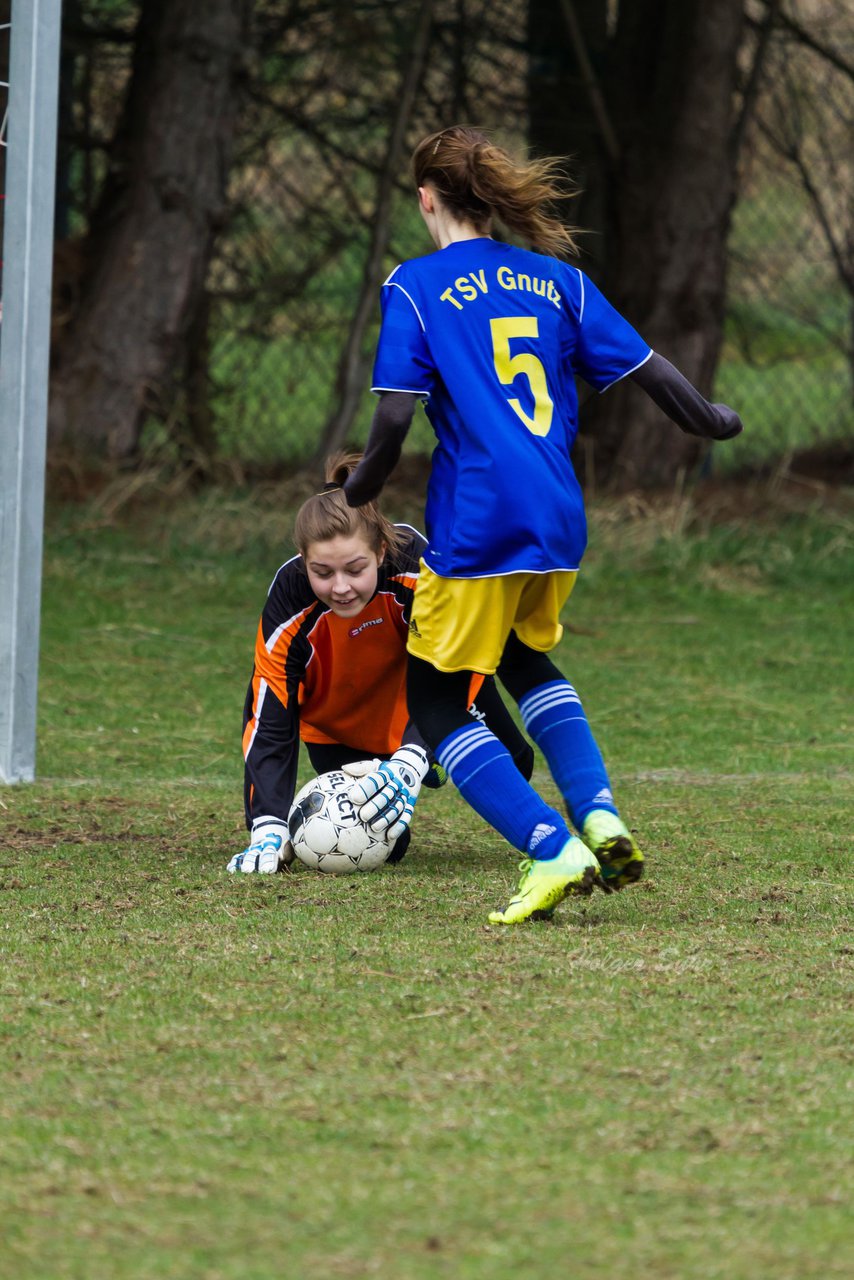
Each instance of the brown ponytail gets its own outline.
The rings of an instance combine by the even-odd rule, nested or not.
[[[517,162],[479,130],[466,126],[452,126],[422,140],[415,149],[411,163],[416,186],[431,185],[448,208],[458,219],[472,223],[479,232],[486,233],[491,216],[496,215],[506,227],[519,235],[535,250],[557,256],[576,253],[576,229],[564,225],[550,208],[555,202],[570,198],[577,193],[569,183],[561,161],[555,158]]]
[[[406,538],[380,511],[376,503],[372,502],[358,508],[349,508],[341,487],[362,458],[360,454],[339,452],[327,458],[325,466],[325,486],[321,491],[306,500],[297,513],[294,528],[294,540],[300,554],[305,558],[312,544],[340,536],[348,537],[358,533],[363,534],[374,553],[379,554],[384,543],[392,553],[399,549]]]

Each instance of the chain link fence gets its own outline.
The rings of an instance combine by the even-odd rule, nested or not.
[[[521,141],[518,123],[524,119],[527,61],[518,33],[519,8],[512,0],[434,4],[430,55],[422,74],[412,65],[414,5],[379,5],[371,11],[370,58],[359,55],[359,24],[329,27],[318,17],[314,28],[278,26],[269,36],[278,40],[277,57],[285,65],[302,58],[299,93],[290,82],[255,97],[243,131],[266,140],[261,153],[253,147],[233,175],[231,197],[238,216],[222,243],[210,276],[209,381],[217,447],[220,453],[252,466],[303,463],[315,453],[339,406],[345,353],[355,342],[363,390],[346,440],[360,444],[366,436],[374,401],[368,388],[379,317],[379,282],[403,259],[426,251],[425,232],[403,172],[411,143],[443,122],[470,118],[495,120],[506,142]],[[389,133],[413,76],[419,83],[403,146],[390,178]],[[390,229],[378,273],[367,275],[384,179],[389,177]],[[426,452],[432,448],[429,426],[420,414],[406,444],[409,451]],[[371,290],[370,320],[362,333],[353,329],[359,301],[365,288]],[[372,7],[362,6],[363,21]]]
[[[738,202],[734,210],[730,246],[725,340],[716,386],[717,397],[737,405],[749,429],[726,449],[732,463],[773,462],[783,467],[794,452],[829,442],[854,441],[854,75],[854,11],[837,0],[814,0],[804,8],[811,20],[810,35],[783,22],[768,52],[764,80],[766,87],[755,106],[742,150]]]
[[[230,192],[233,213],[209,273],[207,306],[197,326],[187,386],[169,423],[152,424],[147,439],[182,438],[243,468],[279,468],[303,464],[315,455],[340,401],[343,352],[354,344],[363,388],[347,439],[358,444],[366,437],[374,400],[367,389],[378,321],[378,278],[366,280],[379,195],[387,169],[389,132],[411,68],[412,7],[408,5],[285,5],[257,0],[255,51],[248,55],[247,102]],[[733,214],[725,338],[714,395],[738,407],[749,429],[720,455],[721,465],[772,462],[811,445],[854,438],[854,186],[851,142],[854,125],[854,16],[840,0],[811,0],[809,42],[783,24],[775,28],[762,90],[742,143],[740,197]],[[442,123],[465,119],[487,124],[501,143],[524,145],[529,63],[516,0],[445,0],[434,5],[430,55],[407,126],[405,145]],[[93,206],[106,161],[114,97],[129,69],[136,6],[113,1],[108,30],[76,48],[73,102],[60,125],[74,134],[59,181],[58,227],[74,236]],[[382,257],[383,271],[429,247],[400,163],[390,193],[390,233]],[[54,289],[60,324],[65,296],[73,293],[75,264],[58,254]],[[433,447],[429,426],[419,413],[406,449],[421,454]],[[353,330],[359,299],[367,286],[375,297],[368,326]],[[81,0],[67,0],[66,13],[80,17]]]
[[[740,197],[733,216],[725,339],[714,395],[737,406],[749,429],[719,457],[728,466],[771,462],[821,442],[854,439],[854,297],[852,291],[854,196],[850,156],[854,103],[854,81],[814,50],[786,38],[783,31],[769,56],[771,89],[758,101],[742,146]],[[239,236],[232,235],[213,269],[209,367],[217,444],[225,455],[251,465],[301,463],[311,457],[335,407],[337,361],[346,342],[367,256],[370,227],[362,210],[369,209],[382,154],[363,150],[363,122],[352,117],[330,118],[326,103],[322,127],[307,112],[258,168],[253,165],[235,179],[235,198],[243,212]],[[518,42],[501,43],[512,21],[510,6],[497,5],[490,12],[490,37],[470,44],[464,79],[478,119],[489,121],[500,140],[522,145],[527,59]],[[428,247],[409,189],[397,190],[385,268]],[[413,139],[434,126],[431,101],[445,104],[453,90],[435,74],[409,132]],[[376,114],[393,109],[395,61],[377,81]],[[364,441],[374,399],[365,391],[349,439]],[[424,453],[432,447],[429,426],[419,414],[407,450]],[[367,388],[376,322],[362,334]],[[230,293],[222,282],[240,278],[245,288]],[[463,119],[470,101],[454,104]],[[838,6],[834,36],[840,47]]]

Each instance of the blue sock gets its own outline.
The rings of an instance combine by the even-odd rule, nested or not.
[[[542,751],[554,779],[565,800],[573,824],[580,831],[587,816],[593,809],[604,809],[617,814],[603,757],[591,731],[580,700],[574,688],[564,679],[546,683],[528,692],[519,702],[526,730]]]
[[[539,860],[547,860],[557,855],[571,836],[564,818],[544,801],[522,776],[507,750],[483,724],[473,724],[456,729],[440,743],[434,754],[468,803],[513,846]]]

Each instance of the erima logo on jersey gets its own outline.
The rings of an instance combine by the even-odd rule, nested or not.
[[[349,630],[349,636],[353,638],[357,637],[361,632],[368,628],[382,624],[384,620],[382,617],[366,620],[360,625]]]

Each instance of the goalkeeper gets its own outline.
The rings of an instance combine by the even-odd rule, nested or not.
[[[300,553],[280,567],[270,587],[257,632],[254,665],[244,708],[245,814],[250,834],[248,847],[230,859],[228,871],[272,873],[284,869],[294,859],[286,823],[296,789],[300,741],[305,745],[312,767],[318,774],[340,769],[373,794],[385,783],[392,802],[377,797],[361,809],[362,818],[397,841],[388,861],[399,862],[409,845],[412,812],[421,786],[438,787],[446,778],[410,720],[406,702],[406,644],[415,589],[426,539],[409,525],[391,525],[373,502],[352,510],[341,488],[360,456],[339,454],[327,461],[325,489],[305,502],[296,516],[294,539]],[[517,769],[528,780],[533,770],[534,750],[511,719],[492,679],[475,676],[469,691],[469,715],[488,726],[506,747]]]

